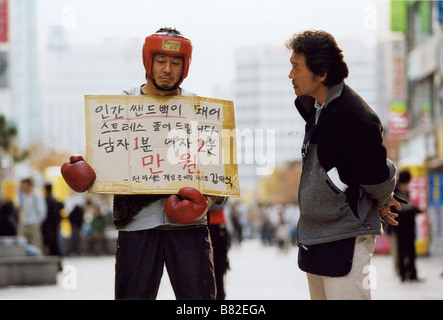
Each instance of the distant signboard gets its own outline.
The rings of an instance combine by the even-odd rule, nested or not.
[[[406,138],[408,131],[408,116],[406,100],[407,100],[406,62],[405,58],[406,52],[406,46],[404,41],[394,41],[392,44],[392,63],[391,67],[392,73],[392,100],[389,106],[388,115],[388,131],[391,136],[395,138]]]
[[[8,34],[9,30],[8,26],[9,24],[8,17],[8,1],[6,0],[0,0],[0,43],[3,43],[8,42]]]
[[[8,53],[5,51],[0,51],[0,88],[7,88],[8,86],[8,72],[9,66],[8,57]]]
[[[167,194],[176,193],[181,187],[190,186],[200,190],[204,195],[239,196],[239,186],[235,140],[235,124],[233,102],[229,101],[195,96],[171,96],[167,97],[153,96],[97,95],[85,97],[87,162],[96,170],[97,178],[89,192],[120,194]]]
[[[434,207],[443,207],[443,173],[431,173],[428,175],[429,205],[429,206]]]

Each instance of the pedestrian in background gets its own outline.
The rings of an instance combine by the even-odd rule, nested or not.
[[[409,203],[402,206],[402,210],[397,219],[399,225],[392,229],[393,233],[396,238],[396,248],[397,252],[392,253],[398,256],[393,260],[397,262],[397,268],[401,281],[421,281],[417,276],[417,270],[415,264],[416,252],[415,248],[416,228],[415,218],[417,214],[422,211],[410,203]],[[399,173],[398,182],[396,188],[396,194],[409,202],[409,192],[408,187],[411,180],[411,175],[409,171],[404,170]],[[395,209],[393,212],[397,212]]]
[[[236,201],[232,204],[231,209],[231,217],[233,228],[233,237],[240,246],[243,240],[243,229],[242,218],[243,214],[241,206],[241,203],[238,201]]]
[[[225,290],[224,281],[226,273],[229,268],[228,252],[230,247],[230,235],[226,225],[227,223],[225,212],[224,213],[225,202],[220,205],[213,204],[209,209],[209,227],[213,251],[214,269],[216,285],[216,300],[225,300],[226,295]]]
[[[90,254],[97,255],[108,254],[107,241],[106,232],[107,222],[106,218],[102,213],[100,206],[97,204],[92,204],[93,217],[89,227],[91,227],[90,232],[88,235],[88,251]]]
[[[71,235],[69,243],[68,252],[69,255],[82,255],[82,240],[81,233],[84,220],[84,207],[80,204],[76,204],[72,210],[69,215],[69,219],[71,227]]]
[[[396,178],[396,166],[386,158],[387,152],[383,143],[382,126],[378,117],[362,98],[343,81],[348,75],[348,68],[341,50],[332,35],[324,31],[315,31],[311,30],[295,34],[286,44],[287,48],[293,51],[290,60],[292,67],[289,75],[296,95],[295,106],[306,123],[304,140],[302,150],[303,167],[299,190],[300,215],[297,234],[297,242],[299,246],[299,266],[307,275],[311,299],[371,299],[370,288],[365,287],[365,277],[364,268],[368,266],[375,247],[376,236],[382,233],[381,217],[389,223],[396,225],[397,214],[391,212],[390,207],[394,205],[400,208],[400,204],[393,198]]]
[[[291,241],[290,227],[286,220],[284,216],[283,207],[279,210],[278,217],[278,221],[275,230],[275,236],[279,252],[286,253],[289,249],[289,248]]]
[[[49,255],[53,255],[60,256],[61,252],[59,246],[60,224],[62,218],[61,215],[61,211],[64,207],[64,204],[56,200],[52,193],[52,184],[46,184],[45,187],[46,196],[45,197],[47,209],[47,215],[42,225],[42,231],[43,239],[45,250]]]
[[[47,206],[44,197],[39,191],[34,189],[33,181],[29,178],[27,178],[22,180],[20,184],[19,197],[20,204],[19,207],[19,233],[25,237],[28,244],[35,247],[41,252],[43,252],[43,243],[41,227],[47,215]]]
[[[9,199],[3,198],[0,201],[0,236],[13,236],[17,235],[18,214],[16,209],[13,203]]]

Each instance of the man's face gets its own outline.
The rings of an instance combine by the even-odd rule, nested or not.
[[[317,92],[321,86],[324,86],[322,82],[326,76],[322,76],[316,75],[307,67],[306,63],[306,59],[304,54],[299,54],[294,52],[291,57],[290,60],[292,67],[289,77],[292,81],[293,87],[296,95],[299,96],[306,95],[315,97]]]
[[[31,185],[30,187],[29,183],[25,182],[21,182],[20,186],[23,191],[25,194],[29,194],[31,190]]]
[[[176,83],[180,80],[183,70],[184,63],[183,62],[183,58],[179,57],[169,56],[161,54],[155,54],[153,59],[152,70],[152,75],[154,80],[158,86],[164,89],[168,90],[173,88]]]

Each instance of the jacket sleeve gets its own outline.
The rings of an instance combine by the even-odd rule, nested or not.
[[[387,180],[390,174],[389,169],[386,163],[387,155],[387,151],[383,143],[383,129],[379,119],[376,115],[369,113],[363,114],[359,113],[356,117],[352,117],[348,123],[350,129],[347,133],[345,139],[347,143],[345,150],[345,156],[348,168],[352,174],[352,178],[360,185],[369,184],[378,184]]]
[[[389,169],[389,178],[385,181],[381,183],[377,184],[367,185],[361,185],[362,188],[368,193],[370,197],[376,200],[379,206],[386,205],[392,200],[394,194],[394,190],[396,185],[396,175],[397,169],[393,162],[387,159],[387,165]]]
[[[365,108],[354,114],[349,123],[351,129],[347,134],[347,146],[345,154],[347,164],[353,179],[355,183],[365,190],[371,198],[375,199],[379,206],[384,205],[390,202],[393,196],[396,183],[396,175],[397,169],[393,162],[387,159],[387,151],[383,143],[383,127],[377,115],[370,110]]]

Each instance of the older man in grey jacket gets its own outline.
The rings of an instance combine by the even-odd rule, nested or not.
[[[370,299],[369,264],[374,250],[376,236],[382,233],[381,218],[393,225],[398,224],[395,220],[396,214],[389,211],[392,205],[399,207],[399,203],[394,198],[394,191],[396,180],[396,166],[386,158],[387,151],[383,144],[381,121],[360,96],[343,82],[349,72],[341,51],[332,35],[323,31],[306,31],[296,35],[288,41],[287,46],[293,53],[290,60],[292,67],[289,77],[292,81],[297,98],[295,102],[296,108],[306,122],[306,132],[302,149],[303,167],[299,192],[300,217],[298,227],[299,267],[307,273],[311,299]]]

